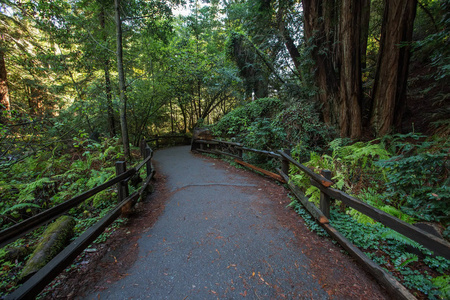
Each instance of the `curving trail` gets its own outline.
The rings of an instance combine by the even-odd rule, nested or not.
[[[135,263],[126,271],[127,275],[120,280],[108,284],[106,290],[92,292],[86,299],[277,299],[385,299],[383,290],[332,243],[307,231],[301,221],[286,206],[290,201],[284,188],[255,174],[234,168],[222,162],[190,153],[186,146],[156,151],[155,156],[159,172],[167,177],[167,188],[169,193],[164,212],[153,226],[145,231],[138,241],[139,252]]]

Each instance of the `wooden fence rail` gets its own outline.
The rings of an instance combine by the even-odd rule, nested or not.
[[[397,299],[415,299],[415,297],[391,275],[378,265],[371,260],[360,250],[329,224],[331,199],[336,199],[394,230],[417,242],[432,251],[437,255],[450,259],[450,243],[424,231],[361,201],[339,190],[332,188],[331,172],[327,170],[322,170],[321,174],[317,174],[291,157],[289,151],[277,151],[277,153],[248,148],[239,143],[229,142],[214,139],[212,140],[193,140],[191,150],[206,153],[230,156],[242,160],[243,158],[242,151],[248,151],[266,155],[275,158],[281,158],[281,168],[277,169],[281,176],[286,182],[288,186],[296,197],[309,212],[330,235],[359,262]],[[294,165],[310,177],[311,184],[316,187],[321,191],[320,200],[320,208],[316,207],[303,193],[302,191],[289,180],[289,167],[290,163]],[[227,148],[231,152],[225,152]]]
[[[0,248],[29,232],[45,224],[50,222],[67,211],[100,192],[116,184],[117,184],[119,204],[110,212],[82,234],[48,263],[21,286],[11,294],[7,295],[5,299],[34,299],[45,287],[49,283],[60,273],[86,248],[116,219],[121,215],[122,208],[129,203],[133,203],[144,194],[155,172],[152,162],[153,151],[144,141],[141,145],[141,154],[144,160],[136,166],[126,171],[126,162],[116,162],[116,177],[96,187],[61,204],[51,208],[39,214],[0,232]],[[129,195],[128,190],[128,182],[132,177],[137,175],[139,170],[146,165],[147,176],[140,189]]]
[[[160,141],[167,140],[182,140],[180,141],[184,144],[189,144],[191,138],[189,137],[185,134],[178,135],[176,134],[169,134],[167,135],[155,135],[146,140],[147,143],[155,142],[155,148],[159,148],[160,146]]]

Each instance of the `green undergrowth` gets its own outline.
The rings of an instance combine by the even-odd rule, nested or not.
[[[32,216],[70,199],[115,177],[115,161],[123,160],[122,149],[119,140],[106,138],[95,141],[89,139],[87,134],[82,131],[69,144],[58,144],[52,149],[39,151],[34,155],[8,165],[1,165],[0,182],[0,230],[3,230]],[[0,249],[0,298],[14,290],[24,264],[27,260],[46,226],[42,226],[24,237]],[[117,203],[117,188],[113,186],[92,197],[66,213],[75,219],[74,239],[108,213]],[[108,230],[98,238],[96,242],[103,242],[114,230]],[[140,160],[134,148],[133,155],[136,162]],[[130,192],[134,191],[135,187],[130,186]],[[146,171],[142,168],[141,175]]]
[[[329,151],[322,153],[310,152],[310,159],[301,163],[318,173],[324,169],[331,170],[333,186],[355,197],[368,204],[392,215],[408,223],[425,222],[430,223],[441,230],[442,235],[449,240],[450,195],[449,190],[449,140],[411,133],[404,135],[395,135],[372,141],[355,143],[348,139],[336,139],[329,144]],[[392,274],[404,285],[420,298],[437,299],[449,299],[450,261],[440,257],[434,257],[431,252],[419,244],[384,226],[365,215],[344,205],[339,201],[334,201],[331,217],[331,224],[369,257]],[[316,188],[311,186],[309,177],[294,166],[290,166],[290,179],[302,189],[312,202],[319,207],[320,191]],[[306,212],[299,202],[295,200],[290,204],[305,220],[306,224],[320,235],[324,235],[324,231]],[[292,150],[292,156],[301,161],[302,151],[297,147]]]

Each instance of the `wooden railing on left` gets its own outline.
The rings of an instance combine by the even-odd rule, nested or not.
[[[127,170],[125,161],[120,161],[116,162],[116,177],[98,186],[62,203],[23,221],[11,227],[0,232],[0,248],[14,241],[29,232],[52,221],[72,208],[100,192],[116,184],[118,192],[118,205],[95,224],[89,228],[22,285],[12,293],[7,295],[5,299],[33,299],[60,273],[71,264],[73,260],[97,238],[112,223],[120,216],[124,207],[134,204],[141,196],[145,195],[151,180],[155,174],[155,170],[152,163],[153,151],[147,143],[143,140],[140,147],[143,160],[133,168]],[[145,166],[146,168],[146,176],[141,187],[130,195],[128,191],[128,182],[132,177],[137,175],[140,169]]]

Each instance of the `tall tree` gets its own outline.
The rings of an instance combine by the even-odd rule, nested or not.
[[[103,61],[104,73],[105,85],[105,89],[107,104],[108,127],[109,131],[110,137],[114,137],[116,135],[115,126],[115,122],[113,105],[112,100],[112,93],[110,71],[110,61],[108,56],[104,54]],[[105,8],[102,4],[101,6],[99,14],[100,29],[102,33],[103,42],[106,47],[107,43],[107,39],[108,40],[107,36],[105,16],[106,12],[105,13]]]
[[[410,43],[412,39],[413,28],[417,5],[417,0],[384,0],[385,7],[382,26],[380,46],[378,62],[372,96],[373,100],[373,105],[371,122],[373,127],[378,135],[383,135],[391,131],[393,126],[400,126],[406,102],[406,93],[409,63],[410,59]]]
[[[0,47],[0,120],[1,122],[3,118],[2,113],[5,111],[9,111],[10,109],[9,93],[7,77],[7,71],[5,62],[4,53]]]
[[[338,92],[339,82],[338,78],[339,74],[338,45],[337,39],[338,33],[338,15],[340,10],[336,6],[336,0],[303,0],[305,39],[308,43],[311,50],[311,55],[316,65],[315,70],[313,70],[316,84],[319,90],[317,97],[318,102],[322,107],[322,112],[323,120],[328,124],[335,125],[339,125],[339,117],[337,113],[339,109],[338,100],[339,94]]]
[[[117,57],[117,64],[119,79],[120,105],[120,119],[122,139],[123,146],[124,150],[124,154],[127,159],[131,159],[131,158],[128,129],[127,118],[127,103],[126,86],[124,69],[123,64],[122,32],[122,24],[120,10],[121,9],[120,0],[114,0],[115,8],[116,33],[117,45],[116,53]]]
[[[341,136],[349,136],[353,138],[360,138],[362,131],[361,106],[362,98],[361,55],[362,51],[361,44],[362,2],[359,0],[342,0],[341,4],[339,28],[339,47],[338,51],[340,66],[339,106],[338,110],[339,118],[339,126]]]

